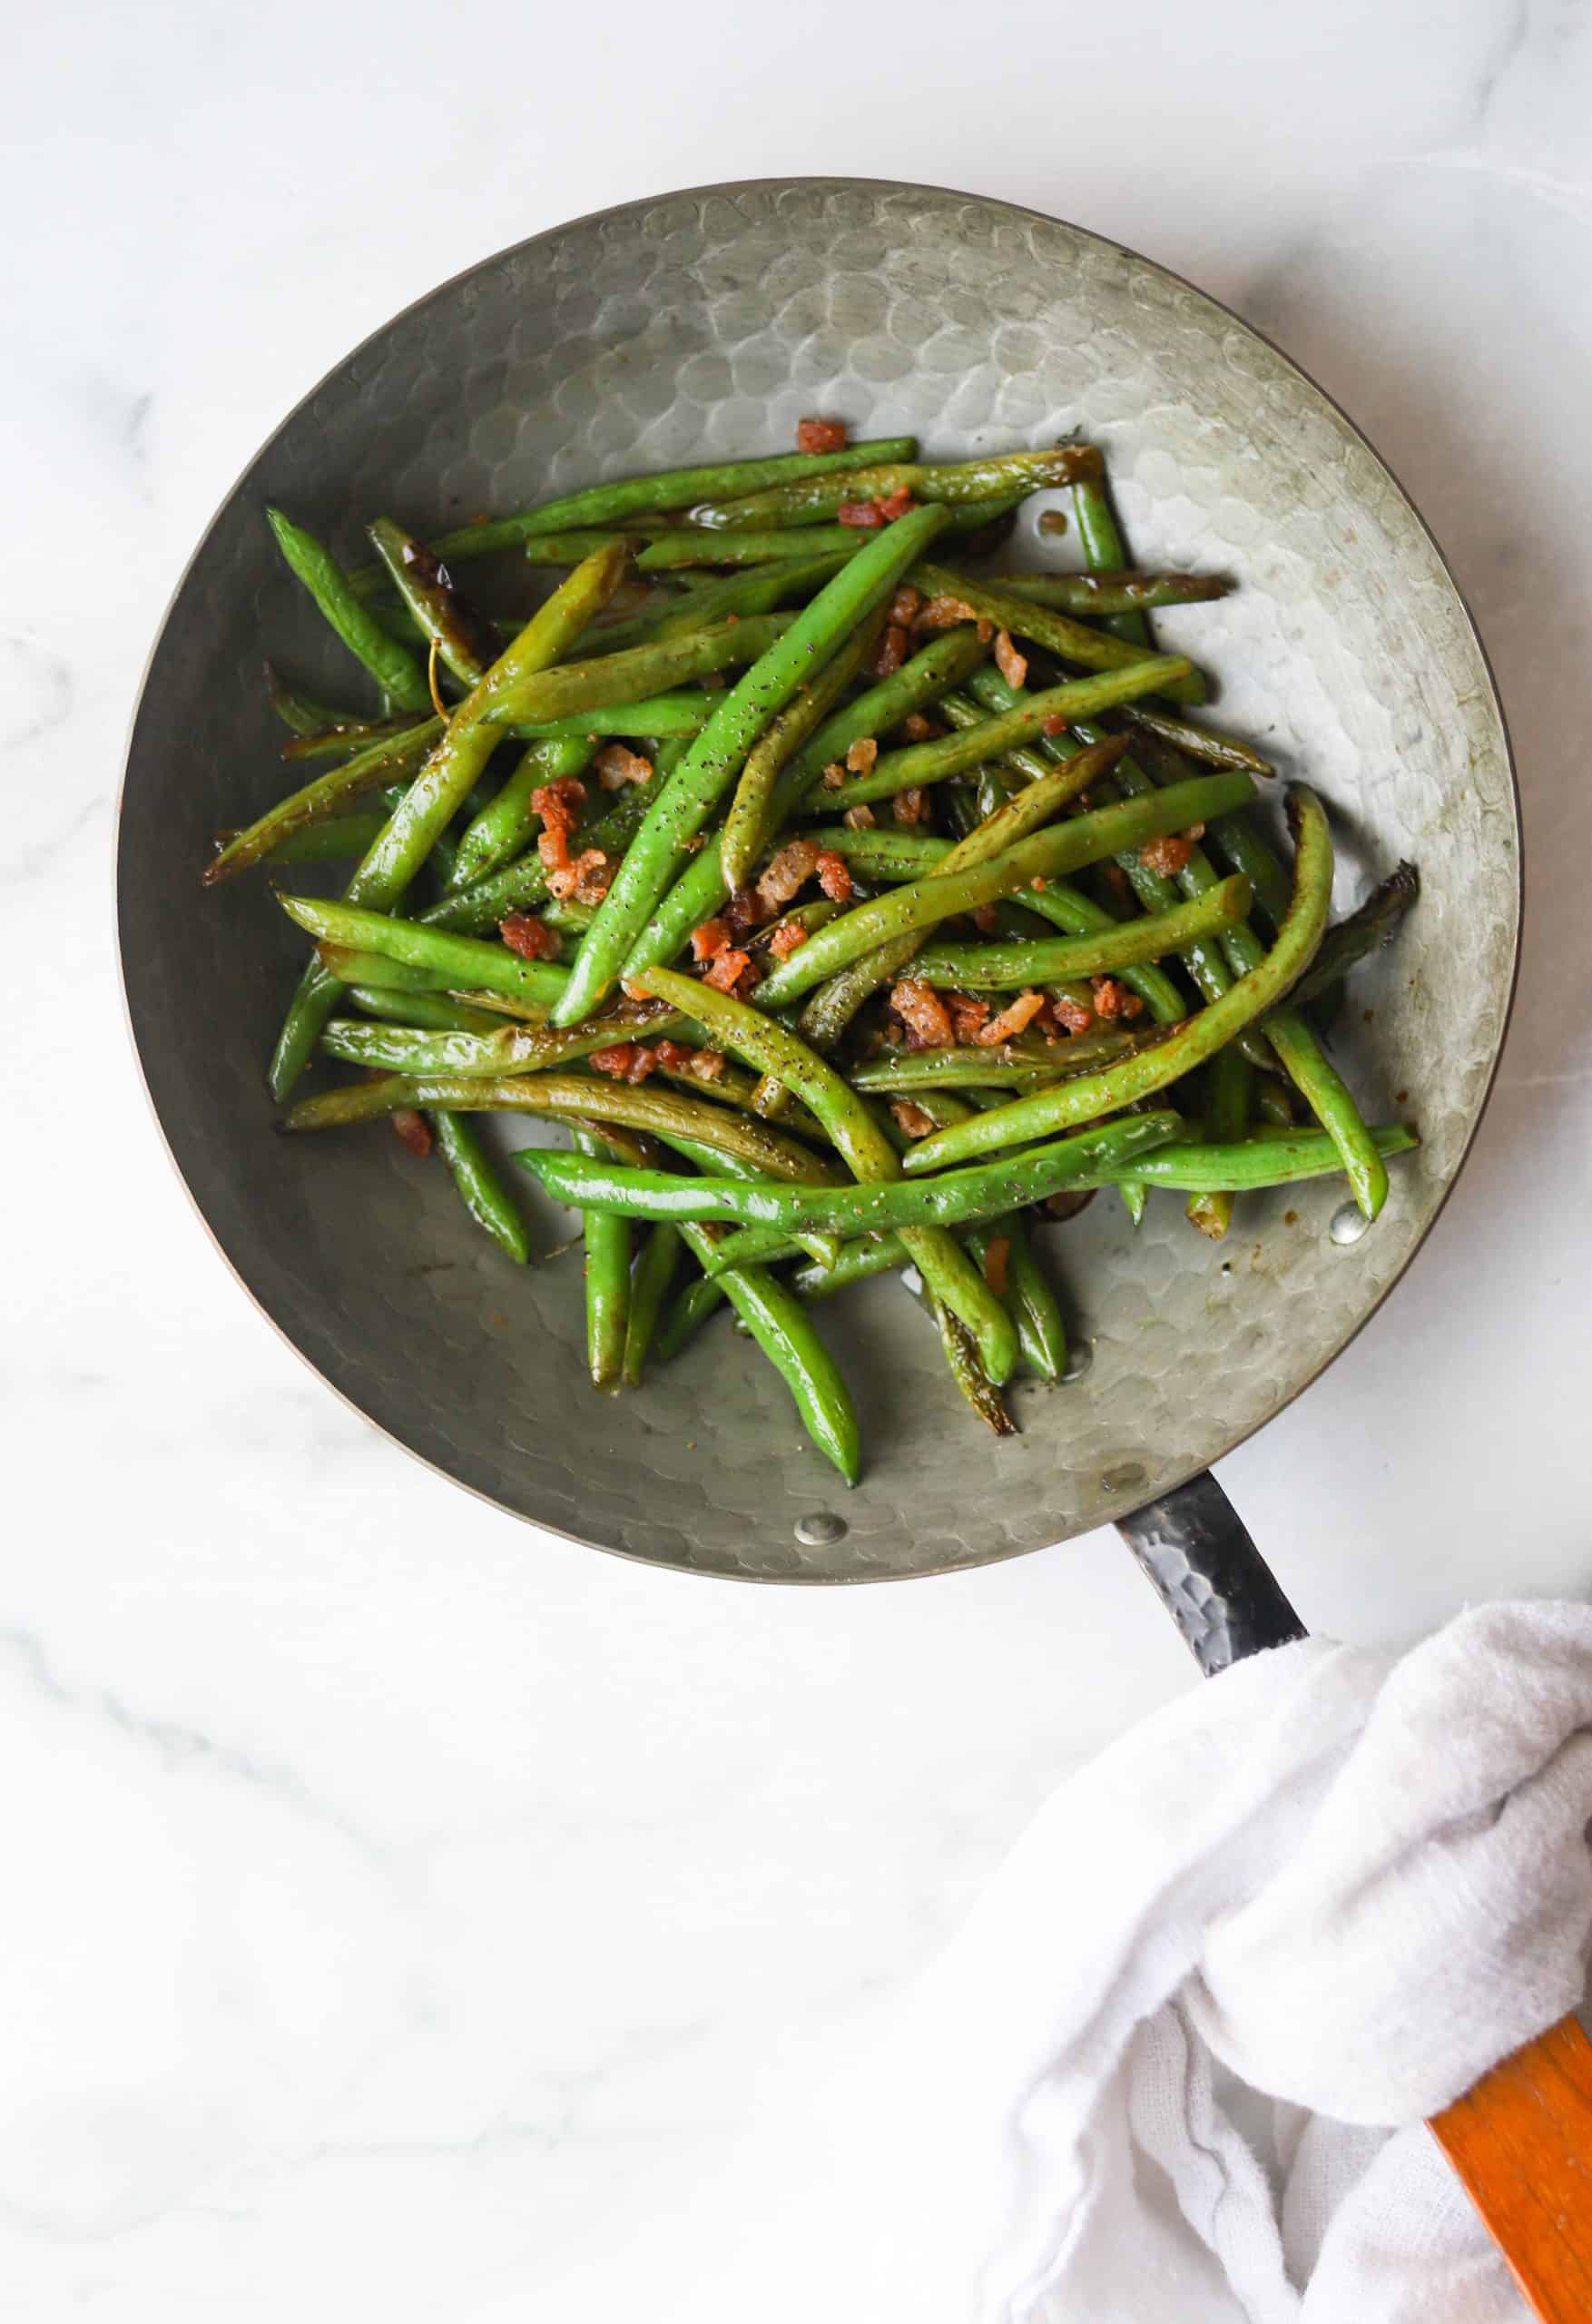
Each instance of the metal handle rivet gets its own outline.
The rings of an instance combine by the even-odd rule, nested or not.
[[[1364,1235],[1371,1222],[1352,1201],[1342,1205],[1332,1216],[1329,1229],[1330,1239],[1337,1246],[1345,1246],[1354,1244]]]
[[[805,1514],[796,1521],[794,1531],[796,1540],[805,1546],[830,1546],[845,1538],[848,1529],[845,1521],[833,1513],[819,1512]]]

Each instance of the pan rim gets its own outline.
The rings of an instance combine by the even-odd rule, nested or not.
[[[1495,1094],[1518,991],[1525,901],[1524,835],[1519,783],[1513,742],[1493,666],[1472,607],[1440,541],[1392,466],[1344,408],[1293,356],[1222,300],[1165,263],[1110,237],[1028,205],[927,182],[850,175],[805,174],[748,178],[666,189],[579,214],[484,255],[397,310],[321,374],[262,440],[217,503],[172,584],[143,660],[127,725],[115,805],[116,838],[112,872],[118,993],[142,1093],[164,1154],[211,1245],[249,1302],[310,1372],[365,1423],[432,1473],[515,1520],[562,1541],[641,1565],[749,1583],[822,1587],[930,1579],[1008,1561],[1096,1530],[1094,1523],[1052,1541],[966,1551],[909,1572],[726,1572],[597,1540],[514,1507],[416,1447],[369,1412],[302,1347],[242,1273],[208,1216],[182,1165],[153,1094],[129,989],[123,921],[127,792],[134,750],[155,664],[192,576],[221,522],[273,449],[327,389],[394,330],[486,271],[576,230],[643,212],[663,202],[722,199],[757,192],[872,191],[953,201],[1055,228],[1148,270],[1211,307],[1303,381],[1388,478],[1437,560],[1484,673],[1507,771],[1515,848],[1508,991],[1485,1081],[1458,1157],[1430,1212],[1391,1276],[1364,1308],[1342,1341],[1253,1424],[1235,1431],[1211,1453],[1156,1484],[1160,1499],[1224,1459],[1286,1411],[1348,1351],[1401,1283],[1441,1216],[1468,1163]]]

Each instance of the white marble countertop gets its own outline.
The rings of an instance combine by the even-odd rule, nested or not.
[[[1530,913],[1520,1002],[1497,1098],[1467,1177],[1409,1281],[1329,1377],[1224,1466],[1223,1477],[1312,1625],[1362,1640],[1402,1638],[1477,1596],[1586,1591],[1585,1283],[1592,1250],[1587,596],[1592,462],[1585,416],[1592,324],[1592,12],[1570,0],[1348,0],[1326,16],[1239,0],[1104,15],[1025,0],[980,22],[937,0],[887,25],[831,5],[757,14],[616,6],[597,19],[491,5],[228,10],[169,4],[37,10],[12,38],[20,111],[4,157],[12,321],[0,391],[9,455],[0,858],[10,950],[5,1562],[0,1608],[0,2303],[17,2317],[447,2319],[556,2314],[560,2272],[732,2145],[764,2064],[844,2029],[925,1957],[1057,1775],[1193,1676],[1114,1535],[937,1583],[824,1595],[744,1589],[644,1570],[536,1536],[408,1462],[325,1391],[249,1306],[201,1234],[154,1137],[119,1020],[107,862],[124,723],[159,612],[194,537],[263,434],[341,352],[437,279],[560,218],[667,186],[793,170],[937,178],[1069,216],[1165,260],[1279,339],[1363,424],[1427,514],[1476,610],[1513,723],[1527,805]]]

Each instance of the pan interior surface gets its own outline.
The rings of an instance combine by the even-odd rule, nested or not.
[[[166,1139],[206,1223],[251,1294],[326,1380],[408,1448],[506,1509],[595,1546],[740,1579],[835,1581],[899,1577],[979,1562],[1056,1542],[1165,1492],[1259,1427],[1334,1357],[1401,1273],[1441,1205],[1481,1113],[1508,1015],[1519,916],[1518,819],[1507,742],[1485,659],[1443,561],[1400,487],[1344,418],[1289,361],[1190,286],[1117,246],[1027,212],[935,189],[817,179],[685,192],[578,222],[492,259],[404,314],[343,363],[285,423],[234,490],[194,556],[155,647],[131,744],[119,846],[120,940],[134,1039]],[[1230,572],[1242,586],[1223,602],[1156,615],[1157,634],[1219,678],[1212,715],[1319,787],[1334,818],[1340,910],[1404,855],[1419,862],[1425,892],[1395,947],[1357,973],[1336,1051],[1370,1118],[1417,1119],[1423,1147],[1394,1167],[1387,1211],[1357,1242],[1332,1238],[1341,1180],[1243,1198],[1224,1246],[1194,1233],[1175,1196],[1155,1196],[1138,1235],[1111,1195],[1038,1239],[1089,1365],[1066,1387],[1017,1386],[1018,1437],[986,1439],[949,1384],[928,1320],[892,1281],[843,1294],[821,1317],[858,1401],[867,1473],[849,1495],[806,1440],[775,1375],[717,1320],[676,1363],[618,1401],[585,1383],[580,1251],[524,1271],[501,1259],[462,1211],[439,1161],[416,1162],[383,1128],[299,1140],[274,1137],[263,1068],[303,950],[259,875],[207,895],[198,882],[215,831],[249,821],[286,787],[259,673],[263,653],[335,698],[362,699],[349,665],[275,557],[262,510],[278,501],[358,563],[366,521],[386,512],[423,532],[641,469],[787,448],[807,412],[843,415],[856,436],[917,432],[931,455],[1042,445],[1076,428],[1106,448],[1136,563]],[[1076,561],[1070,542],[1039,541],[1029,506],[1013,550],[1024,562]],[[524,1200],[544,1250],[571,1231],[527,1181]]]

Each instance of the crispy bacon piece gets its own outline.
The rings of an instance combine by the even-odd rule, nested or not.
[[[1013,690],[1020,690],[1025,686],[1028,666],[1027,658],[1017,647],[1008,631],[1003,628],[997,631],[994,644],[994,658],[1001,675]]]
[[[911,493],[907,487],[903,487],[876,503],[882,521],[886,523],[895,522],[910,511],[914,504]]]
[[[604,899],[614,873],[607,856],[601,849],[587,849],[573,859],[569,856],[566,835],[561,829],[551,828],[541,833],[537,849],[547,872],[548,890],[556,900],[595,906]]]
[[[836,511],[837,521],[843,526],[862,529],[877,528],[885,521],[879,503],[872,500],[842,501]]]
[[[1143,845],[1139,852],[1139,860],[1148,869],[1166,878],[1174,877],[1185,868],[1193,851],[1193,840],[1181,834],[1172,833],[1155,837]]]
[[[1052,712],[1041,723],[1041,732],[1045,736],[1052,738],[1059,735],[1066,731],[1067,722],[1063,714],[1057,712]]]
[[[936,990],[922,980],[909,977],[899,980],[891,990],[889,1006],[908,1028],[909,1046],[915,1049],[946,1047],[952,1044],[952,1027],[948,1011]]]
[[[1090,1030],[1096,1021],[1093,1010],[1066,993],[1053,999],[1051,1008],[1056,1019],[1069,1035],[1080,1035]]]
[[[974,622],[978,618],[971,606],[964,600],[948,594],[937,594],[922,603],[915,618],[915,626],[934,630],[947,628],[966,622]]]
[[[918,712],[909,713],[903,723],[903,730],[909,741],[916,743],[937,739],[948,732],[943,724]]]
[[[508,914],[499,924],[500,937],[508,949],[527,960],[556,960],[560,950],[560,940],[556,931],[535,916],[516,911]]]
[[[389,1117],[393,1130],[409,1152],[423,1159],[433,1151],[434,1137],[430,1125],[422,1114],[413,1108],[404,1108],[397,1110]]]
[[[725,1059],[722,1054],[711,1049],[692,1048],[664,1037],[653,1045],[659,1067],[705,1082],[716,1081],[722,1077],[725,1068]]]
[[[975,924],[981,933],[988,935],[994,934],[998,925],[998,916],[993,904],[987,903],[975,908],[972,916]]]
[[[778,851],[757,881],[754,894],[760,921],[774,917],[790,902],[814,871],[821,851],[816,841],[801,838],[786,843]]]
[[[981,1029],[989,1017],[989,1002],[974,996],[953,990],[943,996],[952,1023],[954,1039],[958,1045],[967,1045],[979,1039]]]
[[[852,829],[869,829],[876,827],[876,819],[872,807],[865,803],[846,810],[841,818],[844,826]]]
[[[831,850],[820,850],[816,859],[814,868],[821,892],[830,901],[842,903],[850,901],[854,889],[850,867],[843,857]],[[865,805],[853,812],[868,814]]]
[[[865,775],[871,771],[879,753],[879,745],[876,738],[863,737],[853,742],[849,748],[845,763],[849,773]]]
[[[796,448],[800,452],[816,454],[837,452],[846,448],[849,439],[846,422],[820,417],[808,416],[799,420],[796,430]]]
[[[1131,1021],[1142,1013],[1144,1005],[1142,1000],[1117,980],[1108,976],[1100,975],[1090,979],[1096,1012],[1102,1020],[1110,1021],[1117,1019]]]
[[[713,960],[730,947],[730,931],[723,918],[714,917],[700,924],[693,932],[691,940],[693,961]]]
[[[562,831],[566,837],[575,831],[586,795],[585,787],[577,778],[566,776],[534,790],[531,799],[532,811],[540,817],[547,832]]]
[[[597,754],[594,763],[600,784],[604,790],[616,791],[628,783],[641,784],[651,781],[654,771],[653,762],[644,755],[631,752],[625,744],[616,741],[607,744]]]
[[[834,761],[825,766],[821,778],[823,788],[829,791],[839,791],[843,787],[846,778],[845,768],[840,761]]]
[[[1009,1236],[999,1236],[992,1238],[986,1247],[982,1265],[982,1271],[987,1284],[997,1297],[1003,1296],[1007,1287],[1008,1265],[1011,1246]]]
[[[732,948],[722,951],[713,959],[704,974],[703,981],[716,990],[728,993],[737,989],[743,975],[753,968],[749,951]]]
[[[891,602],[888,617],[890,624],[909,628],[913,625],[923,604],[923,593],[909,584],[902,584],[898,589]]]
[[[653,1049],[638,1042],[612,1045],[591,1053],[588,1061],[593,1069],[610,1078],[634,1085],[644,1082],[656,1068],[660,1060]]]
[[[916,1138],[920,1138],[931,1133],[935,1126],[930,1117],[921,1108],[909,1100],[891,1100],[890,1110],[899,1126],[907,1136]]]
[[[877,678],[885,678],[894,674],[906,660],[910,641],[908,627],[891,621],[882,633],[870,665],[870,674]]]
[[[980,1045],[993,1046],[1017,1037],[1039,1012],[1044,1004],[1042,995],[1031,990],[1019,994],[995,1018],[980,1029],[976,1038]]]
[[[892,805],[893,821],[899,825],[910,827],[925,820],[929,811],[927,793],[922,786],[911,786],[894,795]]]
[[[770,939],[769,950],[776,960],[783,960],[808,940],[808,932],[797,921],[788,921],[774,930]]]

